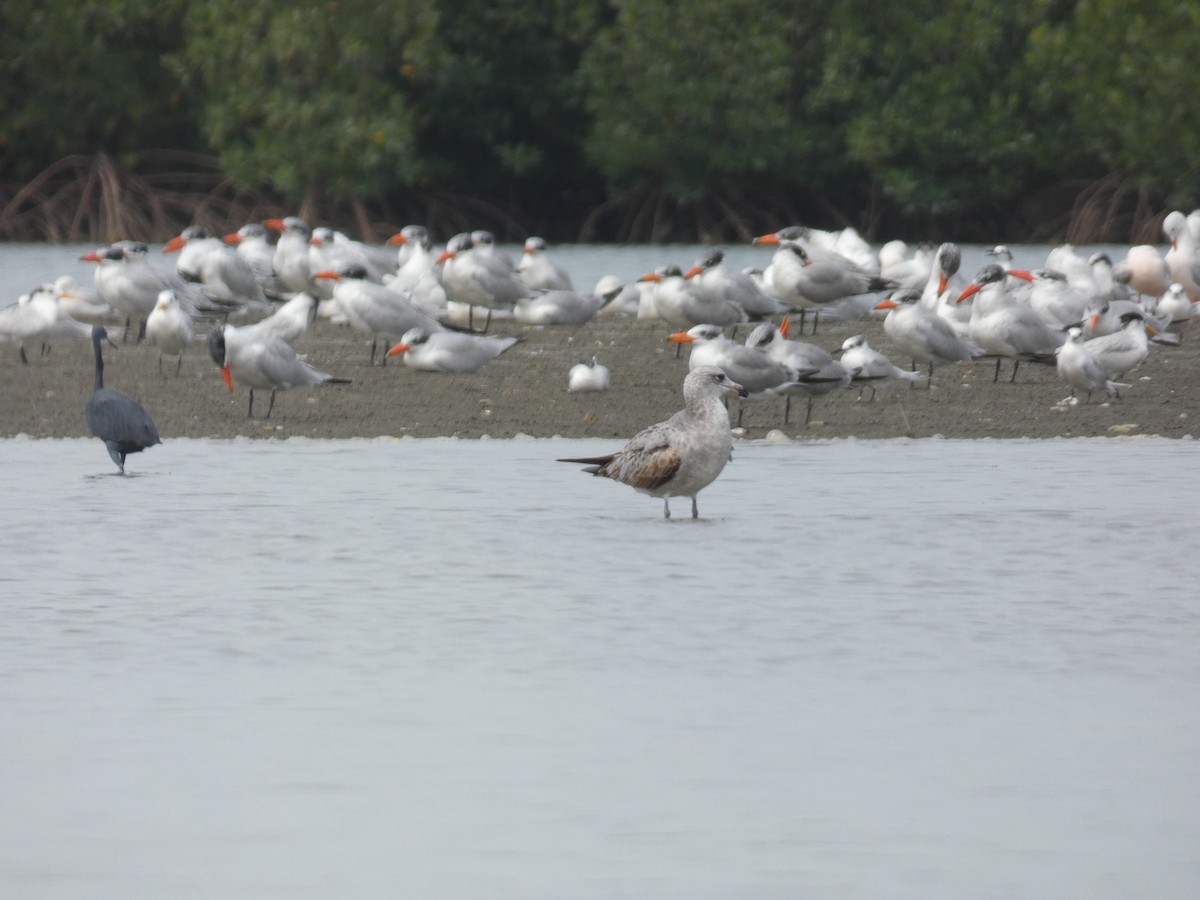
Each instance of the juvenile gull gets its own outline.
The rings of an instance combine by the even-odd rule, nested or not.
[[[717,366],[702,366],[691,371],[684,380],[684,408],[665,421],[651,426],[638,433],[620,451],[601,457],[559,459],[558,461],[585,464],[590,474],[612,478],[647,494],[664,499],[664,518],[670,518],[669,497],[686,496],[692,499],[692,518],[698,518],[696,494],[715,480],[732,456],[732,440],[728,415],[721,401],[722,394],[732,393],[744,398],[748,391],[731,380]]]

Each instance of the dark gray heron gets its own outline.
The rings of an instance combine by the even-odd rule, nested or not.
[[[91,329],[95,360],[95,389],[85,408],[85,417],[92,434],[103,441],[110,456],[119,468],[120,474],[125,475],[124,465],[127,454],[139,452],[161,442],[155,424],[142,406],[128,396],[104,386],[101,341],[108,338],[106,329],[98,324]]]

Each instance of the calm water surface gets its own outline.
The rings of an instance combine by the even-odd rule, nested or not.
[[[170,442],[129,460],[134,477],[118,478],[99,441],[2,441],[7,518],[0,532],[0,895],[16,898],[794,898],[1195,898],[1200,892],[1200,643],[1194,528],[1200,496],[1193,441],[740,443],[733,466],[700,498],[701,521],[661,519],[659,502],[552,460],[611,448],[595,441]]]

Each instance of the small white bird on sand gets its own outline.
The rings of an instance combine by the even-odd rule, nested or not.
[[[686,496],[692,499],[692,518],[698,518],[696,495],[714,481],[732,457],[732,439],[728,414],[722,402],[722,395],[732,393],[744,398],[747,390],[734,382],[717,366],[703,366],[689,372],[684,381],[684,408],[665,421],[651,426],[638,433],[621,449],[609,455],[590,458],[565,458],[557,461],[584,464],[590,474],[611,478],[652,496],[664,498],[664,518],[670,518],[669,497]]]
[[[608,391],[611,385],[609,369],[598,362],[595,355],[576,364],[570,369],[568,377],[568,392],[577,393]]]
[[[165,289],[159,293],[155,307],[147,317],[146,326],[146,338],[159,349],[158,369],[162,374],[162,358],[164,354],[177,356],[176,376],[180,373],[183,353],[194,339],[194,327],[191,315],[181,307],[173,290]]]

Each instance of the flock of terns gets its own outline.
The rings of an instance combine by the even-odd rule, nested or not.
[[[873,392],[889,382],[929,382],[940,364],[994,360],[994,381],[1009,360],[1013,379],[1021,363],[1052,365],[1071,388],[1071,396],[1115,395],[1129,384],[1119,380],[1144,360],[1155,344],[1178,344],[1200,301],[1200,210],[1188,216],[1172,211],[1162,225],[1171,247],[1132,246],[1122,260],[1099,253],[1086,260],[1067,245],[1054,249],[1038,271],[1017,268],[1005,246],[969,280],[960,272],[961,252],[953,242],[910,249],[898,240],[875,250],[850,228],[835,233],[794,226],[754,239],[775,251],[766,269],[735,270],[719,248],[703,253],[689,270],[666,265],[629,283],[605,275],[590,294],[578,290],[540,237],[528,238],[518,261],[502,251],[487,231],[456,234],[439,254],[424,226],[408,225],[381,247],[360,243],[328,228],[311,228],[297,216],[250,224],[221,238],[193,225],[165,245],[165,253],[178,254],[173,272],[151,264],[147,244],[123,239],[81,257],[97,265],[93,291],[80,290],[68,277],[39,287],[0,313],[0,338],[17,342],[22,363],[29,347],[90,338],[95,355],[95,390],[84,415],[123,475],[126,456],[161,442],[150,417],[135,400],[104,386],[102,346],[109,324],[124,322],[124,341],[134,335],[159,349],[159,365],[174,356],[176,375],[201,323],[208,323],[207,348],[227,385],[249,387],[248,416],[253,416],[254,391],[270,391],[269,418],[278,392],[305,385],[347,383],[307,362],[293,347],[319,315],[370,337],[369,364],[400,355],[409,367],[442,372],[477,372],[520,339],[487,333],[495,317],[528,325],[580,325],[605,314],[667,323],[673,344],[691,347],[682,411],[640,433],[612,456],[566,460],[665,500],[675,496],[695,497],[727,463],[732,448],[725,396],[786,398],[785,422],[793,396],[812,399],[853,384]],[[882,327],[904,369],[856,334],[832,352],[789,335],[797,319],[815,335],[822,317],[849,320],[887,313]],[[569,391],[608,390],[610,373],[592,356],[568,372]]]

